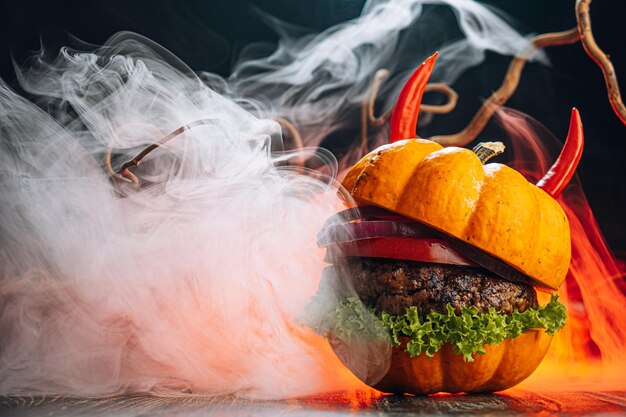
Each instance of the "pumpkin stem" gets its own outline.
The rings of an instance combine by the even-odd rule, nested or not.
[[[506,146],[501,142],[481,142],[471,150],[477,155],[480,160],[483,165],[491,158],[500,154],[504,152]]]

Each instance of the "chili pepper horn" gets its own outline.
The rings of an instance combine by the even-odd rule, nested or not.
[[[402,88],[392,115],[390,123],[390,143],[404,139],[415,138],[420,105],[426,86],[434,67],[438,55],[438,51],[422,63],[414,72]]]
[[[577,109],[573,108],[571,114],[569,130],[566,141],[558,158],[544,176],[536,185],[541,188],[554,198],[557,198],[570,181],[573,176],[581,158],[584,146],[584,139],[583,128],[579,113]]]

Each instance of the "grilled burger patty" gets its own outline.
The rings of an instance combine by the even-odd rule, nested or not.
[[[459,314],[462,307],[474,306],[484,313],[490,307],[494,307],[498,312],[509,314],[516,310],[522,312],[530,308],[537,308],[537,296],[533,287],[526,284],[507,281],[486,270],[481,268],[376,258],[348,258],[345,263],[337,264],[333,267],[342,279],[350,278],[357,294],[366,305],[396,315],[404,314],[408,307],[415,306],[420,314],[427,314],[432,310],[444,313],[446,304],[450,304]]]

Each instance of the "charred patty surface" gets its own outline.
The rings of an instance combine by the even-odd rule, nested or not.
[[[337,276],[350,279],[358,295],[366,305],[397,315],[403,314],[408,307],[416,306],[420,314],[426,314],[431,311],[445,312],[445,305],[450,303],[459,313],[461,308],[473,306],[485,313],[489,307],[494,307],[498,312],[509,314],[516,310],[522,312],[530,308],[537,308],[537,299],[535,290],[530,285],[510,282],[495,275],[484,269],[459,266],[373,258],[353,258],[340,265],[335,265]]]

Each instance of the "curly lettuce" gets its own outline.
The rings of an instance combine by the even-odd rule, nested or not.
[[[336,337],[349,341],[352,337],[381,339],[388,338],[393,346],[400,346],[400,337],[407,337],[411,339],[407,344],[406,351],[412,357],[422,354],[432,357],[446,343],[451,343],[456,354],[462,354],[466,361],[473,362],[473,354],[486,354],[485,345],[496,345],[508,338],[513,339],[526,331],[537,328],[545,329],[547,334],[552,335],[565,326],[566,317],[565,306],[558,301],[558,295],[552,295],[549,303],[543,307],[522,312],[514,311],[511,315],[500,314],[492,307],[484,314],[474,307],[463,307],[460,314],[456,314],[454,308],[447,304],[445,313],[431,312],[421,317],[415,307],[409,307],[403,315],[396,316],[366,307],[358,298],[352,297],[337,304],[334,310],[330,312],[327,329],[316,329],[321,333],[331,333]]]

